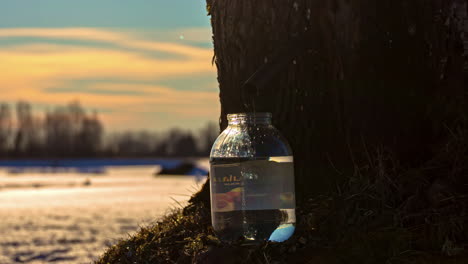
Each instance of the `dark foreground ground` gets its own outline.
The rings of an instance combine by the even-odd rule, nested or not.
[[[328,194],[298,201],[297,218],[297,232],[289,241],[280,244],[268,243],[253,247],[242,246],[238,244],[224,244],[217,240],[210,226],[209,201],[207,195],[195,195],[188,206],[167,216],[152,227],[143,228],[135,235],[108,248],[97,264],[118,263],[312,263],[358,263],[399,264],[414,263],[425,264],[439,263],[464,264],[468,263],[468,152],[468,129],[464,126],[451,131],[451,138],[436,151],[434,157],[418,167],[404,168],[387,153],[380,151],[368,165],[357,169],[354,174],[349,176],[349,181]]]

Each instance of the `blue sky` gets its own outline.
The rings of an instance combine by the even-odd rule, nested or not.
[[[162,29],[167,29],[193,27],[209,27],[209,20],[206,14],[206,9],[204,0],[112,0],[82,0],[78,1],[56,0],[23,1],[13,0],[4,0],[0,11],[1,17],[0,27],[104,27]]]
[[[1,101],[12,104],[20,99],[30,101],[39,112],[77,99],[88,110],[97,110],[108,130],[115,131],[144,129],[149,130],[163,130],[171,127],[196,128],[203,126],[207,121],[216,121],[219,115],[219,106],[216,70],[210,61],[213,55],[210,25],[203,0],[135,0],[131,1],[103,0],[66,1],[62,0],[25,1],[10,0],[2,2],[0,13],[0,73],[0,83]]]

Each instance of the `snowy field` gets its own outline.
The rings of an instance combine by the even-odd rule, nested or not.
[[[154,177],[155,166],[131,166],[123,167],[107,168],[106,173],[100,175],[67,172],[41,173],[28,172],[19,174],[11,174],[5,169],[0,169],[0,264],[17,263],[90,263],[100,255],[106,247],[136,231],[141,226],[149,225],[173,208],[179,207],[186,202],[191,194],[199,188],[204,178],[197,178],[190,176],[164,176]]]

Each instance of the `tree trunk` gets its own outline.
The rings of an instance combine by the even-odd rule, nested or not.
[[[295,53],[305,45],[305,52],[291,60],[282,72],[275,75],[255,99],[255,111],[272,111],[274,124],[286,136],[294,152],[297,199],[299,203],[296,236],[288,242],[263,244],[255,248],[221,243],[214,238],[209,223],[209,193],[208,184],[191,199],[192,203],[182,211],[170,216],[151,229],[143,229],[140,235],[111,248],[100,263],[107,263],[125,260],[132,263],[155,260],[179,262],[218,263],[222,261],[232,263],[313,263],[383,263],[387,262],[466,263],[466,207],[467,141],[468,121],[465,102],[468,86],[468,38],[467,0],[207,0],[214,34],[215,62],[218,68],[221,106],[221,130],[227,126],[226,114],[246,111],[241,88],[244,83],[260,66],[271,63],[274,54],[292,39],[303,38],[305,43],[289,49]],[[405,167],[387,171],[385,167],[373,166],[376,151],[387,151]],[[367,174],[353,174],[365,164],[382,171],[369,170]],[[450,138],[446,138],[452,124],[463,118]],[[348,179],[358,181],[339,188]],[[440,178],[426,181],[432,174]],[[332,194],[313,197],[328,192]]]
[[[296,34],[313,40],[304,53],[289,63],[282,72],[274,77],[256,100],[256,111],[272,111],[274,124],[286,137],[294,150],[297,192],[299,199],[329,191],[346,177],[377,148],[383,148],[394,153],[397,158],[409,164],[421,163],[430,153],[431,148],[441,134],[442,126],[464,108],[464,98],[467,88],[466,56],[461,28],[466,25],[467,0],[393,0],[369,1],[327,0],[323,1],[297,0],[274,1],[268,0],[243,1],[239,0],[208,0],[208,8],[211,15],[214,38],[215,61],[218,71],[221,107],[221,130],[227,126],[226,114],[245,111],[241,96],[241,86],[257,68],[271,60],[271,55]]]

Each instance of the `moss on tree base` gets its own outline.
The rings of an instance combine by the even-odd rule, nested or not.
[[[179,210],[167,216],[154,226],[141,229],[138,233],[110,248],[96,263],[100,264],[111,263],[243,263],[372,263],[468,263],[468,255],[454,244],[449,249],[446,241],[438,250],[421,249],[417,250],[410,246],[419,238],[408,229],[386,226],[385,221],[391,222],[391,214],[381,216],[382,220],[377,218],[362,226],[352,225],[346,230],[341,230],[341,234],[337,234],[337,230],[319,230],[314,228],[316,217],[300,209],[298,228],[298,232],[288,241],[284,243],[267,243],[257,246],[243,246],[239,244],[222,244],[214,235],[210,226],[209,210],[201,204],[196,205],[192,204],[183,210]],[[335,202],[323,200],[313,204],[326,207]],[[332,229],[332,218],[325,226]],[[451,249],[454,256],[447,256]],[[329,231],[331,236],[324,237]]]

